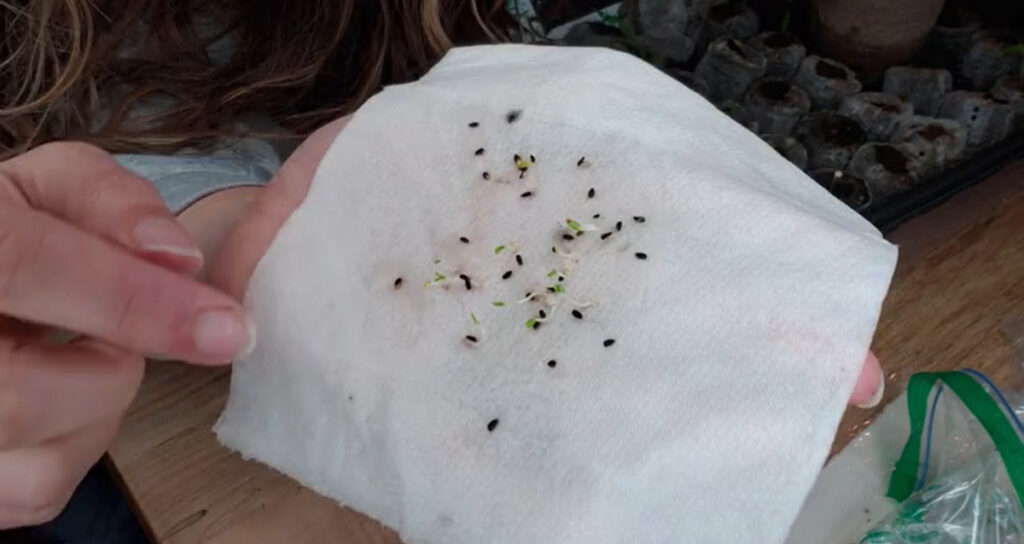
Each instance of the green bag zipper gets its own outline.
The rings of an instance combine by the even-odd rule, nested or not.
[[[913,492],[920,472],[922,439],[925,428],[929,397],[937,382],[941,381],[958,397],[987,432],[1000,456],[1019,501],[1024,505],[1024,444],[1013,425],[986,389],[972,377],[962,372],[919,373],[912,376],[906,390],[910,421],[910,435],[891,476],[887,496],[901,502],[905,501]]]

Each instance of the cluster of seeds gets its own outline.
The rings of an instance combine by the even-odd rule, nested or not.
[[[551,253],[562,258],[564,265],[561,270],[554,268],[548,271],[546,277],[553,282],[541,291],[527,291],[523,298],[517,301],[517,305],[534,303],[540,306],[525,322],[525,329],[532,331],[540,329],[545,322],[556,317],[558,309],[564,300],[571,308],[569,314],[576,320],[584,320],[584,309],[594,304],[590,302],[576,300],[569,295],[564,284],[578,260],[579,256],[552,246]],[[508,265],[499,266],[501,281],[507,281],[514,277],[514,269],[506,258],[510,256],[516,267],[524,267],[525,259],[518,245],[513,242],[494,247],[493,254]],[[584,223],[572,218],[565,218],[560,236],[565,242],[573,242],[584,236],[588,232],[601,230],[599,225]],[[537,156],[514,154],[511,161],[522,180],[537,163]],[[425,282],[424,287],[439,286],[446,289],[451,287],[449,277],[435,269],[433,279]],[[467,272],[446,270],[461,281],[466,291],[474,290],[473,278]],[[624,229],[623,220],[616,220],[611,227],[599,235],[600,241],[605,241]],[[478,345],[485,339],[477,334],[466,334],[462,340],[469,348]],[[504,120],[509,124],[517,122],[522,116],[522,110],[512,110],[505,115]],[[589,168],[591,164],[584,155],[575,160],[576,168]],[[522,200],[533,198],[536,194],[536,189],[520,191],[519,196]],[[500,421],[495,417],[486,424],[488,432],[494,432]],[[511,308],[504,300],[493,300],[490,305],[495,308]],[[585,191],[586,199],[596,199],[598,189],[591,187]],[[610,348],[617,342],[613,337],[602,340],[603,347]],[[640,261],[648,260],[648,253],[638,251],[633,254]],[[404,280],[400,276],[393,281],[394,290],[401,289]],[[466,246],[471,244],[470,237],[460,235],[457,240]],[[480,147],[473,151],[474,156],[481,157],[486,154],[485,148]],[[646,217],[633,215],[632,220],[638,224],[646,223]],[[492,179],[491,173],[485,170],[481,172],[481,178],[486,181]],[[480,326],[480,320],[471,312],[470,317],[473,325]],[[558,362],[552,358],[545,363],[553,370]],[[480,127],[479,121],[468,122],[468,127],[472,129]],[[594,213],[592,217],[595,221],[601,218],[601,213]],[[443,262],[438,258],[433,261],[435,267]],[[478,288],[486,289],[485,285]]]

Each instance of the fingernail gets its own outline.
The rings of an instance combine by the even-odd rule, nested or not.
[[[255,351],[257,334],[254,322],[247,316],[244,318],[247,336],[247,343],[242,352],[238,356],[238,358],[243,358],[248,356]]]
[[[879,383],[871,398],[868,399],[865,403],[856,405],[858,408],[865,409],[873,408],[879,405],[884,395],[885,387],[885,375],[879,372]]]
[[[196,319],[193,328],[194,341],[198,350],[205,355],[220,359],[236,359],[244,357],[251,353],[255,346],[255,330],[250,320],[240,313],[227,310],[214,310],[201,313]]]
[[[201,262],[203,258],[201,251],[197,248],[187,231],[180,225],[172,219],[161,217],[150,217],[142,219],[135,227],[132,234],[135,242],[142,251],[164,253],[197,260]]]

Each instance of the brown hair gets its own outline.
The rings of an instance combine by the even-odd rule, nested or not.
[[[500,14],[501,0],[490,0],[486,10],[469,0],[0,0],[0,21],[4,26],[0,42],[0,158],[55,139],[82,139],[114,151],[167,151],[209,144],[232,131],[231,122],[248,113],[264,113],[301,135],[336,116],[352,111],[382,85],[417,78],[452,45],[453,36],[463,43],[496,39],[491,24]],[[230,42],[227,58],[213,59],[211,45]],[[141,103],[161,103],[159,108],[137,108]]]

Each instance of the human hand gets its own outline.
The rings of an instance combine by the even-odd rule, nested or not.
[[[251,339],[243,309],[234,299],[190,278],[202,265],[202,255],[150,185],[120,167],[106,152],[83,144],[54,142],[0,164],[0,529],[43,522],[57,515],[85,473],[107,448],[143,376],[143,354],[157,354],[205,364],[225,363],[248,348]],[[66,343],[54,342],[53,327],[82,335]]]
[[[278,231],[291,214],[304,200],[321,160],[334,140],[349,120],[349,116],[334,121],[322,127],[309,136],[291,155],[267,186],[260,192],[241,218],[234,225],[220,244],[220,249],[208,274],[210,283],[241,300],[246,290],[249,280],[259,261],[266,252]]]
[[[349,119],[347,117],[333,122],[316,131],[299,147],[257,199],[249,211],[233,228],[215,262],[209,278],[212,283],[240,299],[244,294],[250,277],[260,259],[269,247],[277,232],[291,214],[303,202],[322,157]],[[884,391],[884,382],[878,359],[874,354],[869,352],[850,400],[851,405],[869,409],[878,404]]]

